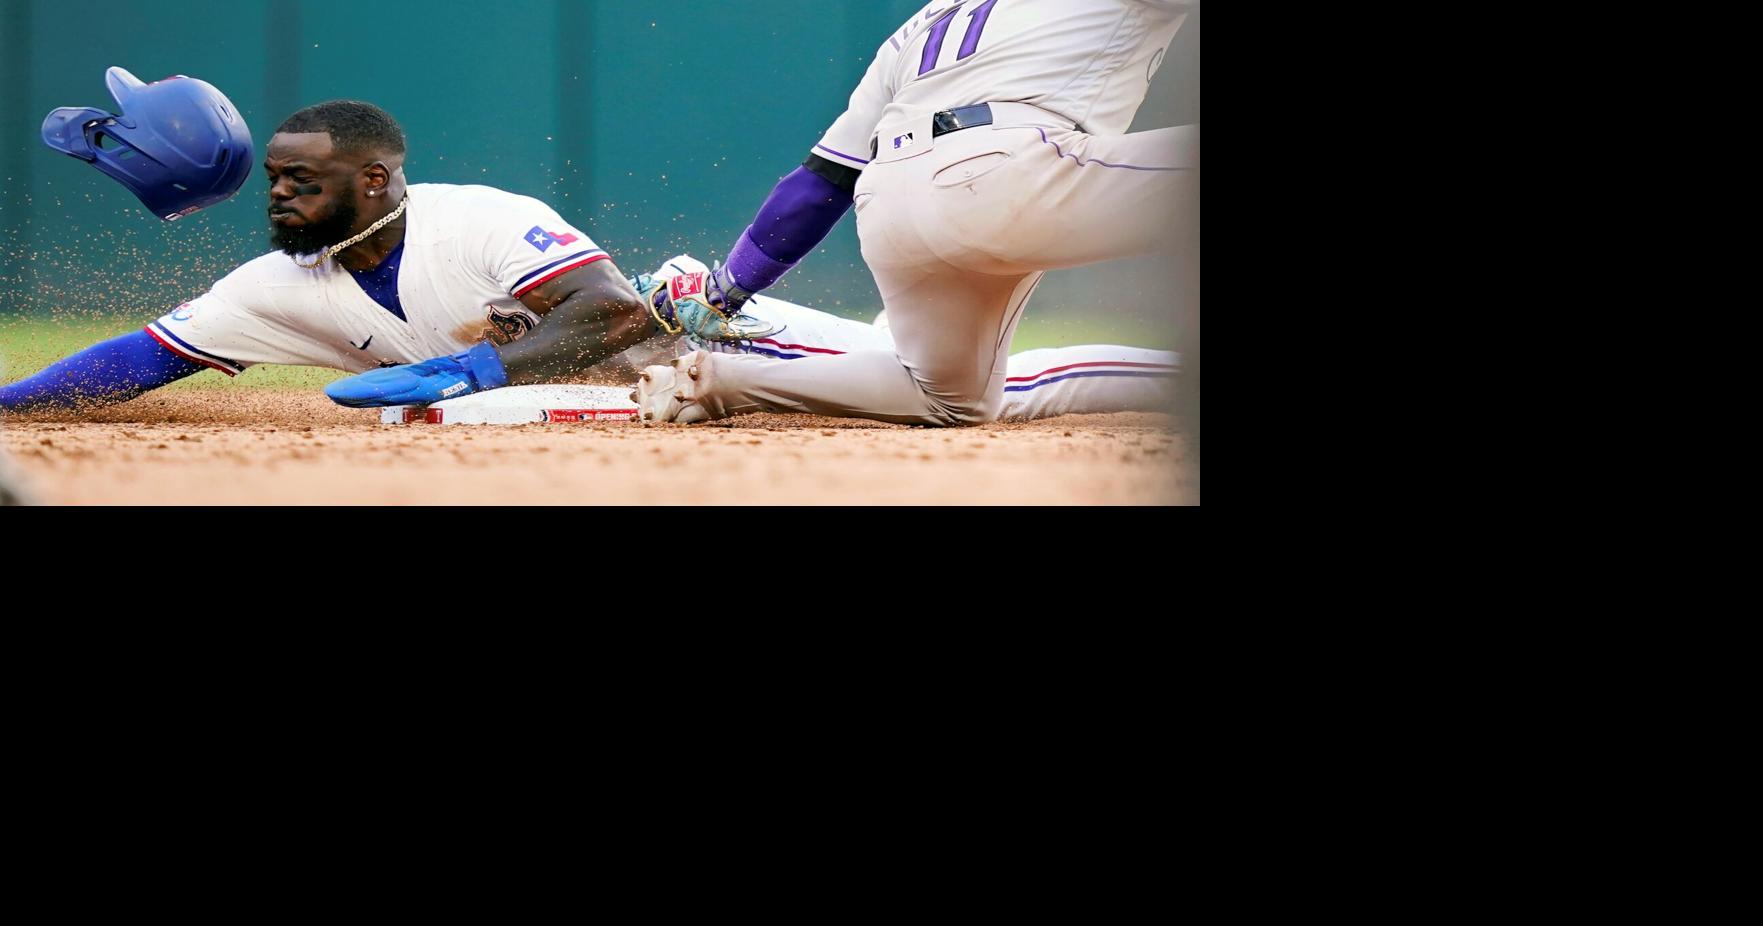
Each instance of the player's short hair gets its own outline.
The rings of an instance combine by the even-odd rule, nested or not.
[[[352,100],[334,100],[308,106],[290,115],[277,129],[277,133],[325,132],[329,134],[337,151],[357,153],[375,151],[397,154],[405,154],[406,146],[404,133],[394,118],[384,110],[370,103]]]

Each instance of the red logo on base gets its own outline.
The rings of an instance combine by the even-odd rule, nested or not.
[[[638,413],[636,409],[546,409],[542,413],[546,422],[626,421],[635,419]]]

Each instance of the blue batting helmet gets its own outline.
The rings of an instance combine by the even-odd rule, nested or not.
[[[153,213],[170,222],[227,199],[239,190],[252,169],[253,147],[248,127],[236,108],[219,90],[204,81],[178,75],[145,85],[121,66],[106,71],[106,83],[120,110],[116,114],[93,108],[57,108],[44,119],[41,136],[49,147],[88,162],[127,187]]]

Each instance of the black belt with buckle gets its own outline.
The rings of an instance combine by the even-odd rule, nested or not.
[[[964,129],[992,124],[993,118],[989,105],[983,103],[940,112],[934,114],[932,133],[933,138]],[[879,138],[872,138],[871,147],[871,159],[876,158],[879,148]]]
[[[993,120],[989,105],[984,103],[936,113],[933,118],[933,138],[964,129],[992,124]]]

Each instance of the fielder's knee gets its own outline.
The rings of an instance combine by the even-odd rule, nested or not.
[[[926,396],[930,399],[932,423],[941,426],[969,426],[989,423],[995,419],[1000,411],[1001,399],[995,401],[982,397],[970,399],[939,399]]]

